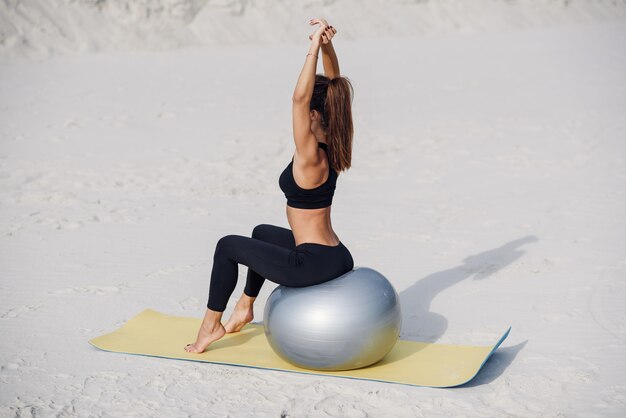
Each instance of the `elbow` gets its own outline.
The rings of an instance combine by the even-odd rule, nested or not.
[[[311,98],[311,96],[309,95],[298,95],[294,94],[292,97],[292,101],[295,103],[303,103],[310,102]]]

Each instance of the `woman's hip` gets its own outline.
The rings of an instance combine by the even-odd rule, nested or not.
[[[297,264],[301,272],[309,276],[312,280],[323,281],[329,280],[337,277],[353,269],[354,263],[351,254],[347,248],[341,243],[336,246],[327,246],[322,244],[312,243],[304,243],[297,246],[294,250],[294,254],[297,260]]]

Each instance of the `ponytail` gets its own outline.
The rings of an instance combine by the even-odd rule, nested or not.
[[[353,134],[353,125],[351,108],[354,92],[350,79],[340,76],[331,79],[323,75],[317,74],[311,105],[311,109],[317,109],[322,115],[322,126],[326,128],[328,148],[329,165],[338,172],[349,169],[351,165]]]

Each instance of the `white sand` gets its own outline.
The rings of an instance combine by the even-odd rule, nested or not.
[[[290,98],[308,47],[306,19],[319,13],[303,12],[302,42],[257,44],[247,43],[154,51],[119,52],[113,42],[96,55],[59,47],[45,60],[31,52],[48,50],[45,42],[5,50],[0,76],[0,416],[572,416],[624,416],[626,412],[626,216],[626,47],[626,21],[622,18],[583,23],[575,20],[509,29],[385,36],[378,40],[335,38],[342,73],[353,81],[355,136],[352,170],[340,175],[333,206],[333,227],[359,264],[385,273],[400,293],[403,311],[402,338],[460,344],[490,344],[511,324],[512,334],[470,386],[445,390],[109,353],[95,349],[86,340],[113,330],[148,306],[171,315],[203,316],[215,241],[225,234],[248,235],[259,222],[287,226],[284,198],[276,182],[293,152]],[[267,281],[255,307],[255,322],[262,319],[265,300],[276,285]],[[246,268],[241,266],[239,283],[224,315],[228,317],[243,288]]]

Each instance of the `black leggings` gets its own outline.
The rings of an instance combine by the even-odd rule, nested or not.
[[[290,287],[302,287],[322,283],[335,278],[353,269],[354,264],[350,251],[340,242],[336,247],[315,243],[302,243],[296,247],[292,230],[268,224],[260,224],[253,229],[252,237],[237,235],[226,235],[218,240],[214,254],[207,308],[216,311],[223,312],[238,280],[238,264],[248,265],[247,280],[243,293],[252,297],[258,296],[265,279]]]

